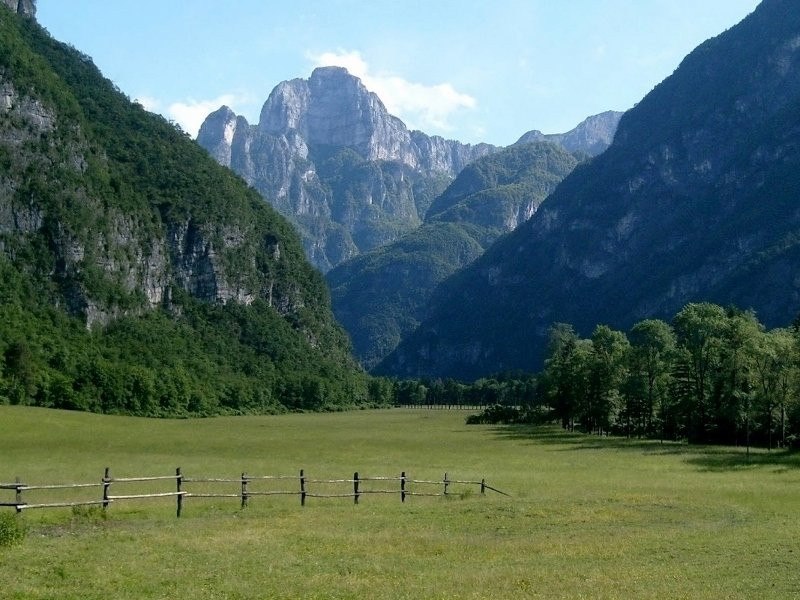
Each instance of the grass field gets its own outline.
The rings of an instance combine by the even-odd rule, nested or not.
[[[106,519],[96,510],[50,509],[23,513],[29,533],[21,545],[0,548],[0,598],[670,598],[800,598],[800,454],[757,451],[748,460],[743,449],[698,447],[566,434],[558,430],[464,425],[465,412],[397,410],[173,421],[104,416],[15,407],[0,407],[0,481],[20,476],[29,484],[98,480],[108,465],[116,476],[172,473],[179,465],[187,475],[235,477],[241,474],[293,474],[303,467],[311,478],[398,474],[403,470],[416,479],[481,478],[514,496],[457,494],[450,498],[410,498],[402,505],[396,496],[369,495],[355,507],[350,499],[310,499],[303,509],[296,497],[258,497],[243,511],[236,500],[187,499],[182,519],[174,518],[174,498],[111,505]]]

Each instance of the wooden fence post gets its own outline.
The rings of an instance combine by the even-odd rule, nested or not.
[[[406,476],[405,472],[401,472],[401,502],[405,502],[406,494],[405,485],[406,487]]]
[[[247,477],[245,472],[243,472],[241,478],[241,508],[243,509],[247,507],[248,503],[247,485],[248,483]]]
[[[358,505],[359,501],[359,481],[358,472],[355,472],[353,477],[354,491],[354,504]]]
[[[20,477],[16,477],[15,480],[16,487],[15,488],[15,509],[18,514],[22,512],[21,506],[23,505],[22,494],[22,483]]]
[[[103,481],[103,502],[102,507],[105,512],[109,505],[109,494],[111,481],[110,474],[110,468],[106,467],[104,472]]]
[[[485,479],[482,479],[481,482],[480,494],[485,494]]]
[[[443,480],[444,486],[444,495],[446,496],[448,493],[448,487],[449,483],[448,480],[448,476],[446,472],[445,471],[444,478],[444,482]]]
[[[306,497],[305,482],[304,471],[302,468],[300,471],[300,476],[301,506],[305,506]]]
[[[182,506],[183,502],[182,485],[182,476],[181,469],[179,466],[176,470],[176,490],[178,493],[176,497],[177,506],[176,510],[176,514],[177,518],[181,518]]]

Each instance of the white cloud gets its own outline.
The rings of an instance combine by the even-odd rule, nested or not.
[[[235,111],[234,107],[240,99],[235,94],[225,94],[213,99],[207,100],[199,100],[189,99],[184,102],[174,102],[169,105],[166,111],[165,115],[179,124],[183,130],[190,134],[194,139],[197,135],[200,127],[207,116],[212,112],[224,105],[231,107]]]
[[[141,95],[134,100],[143,106],[144,109],[150,112],[155,112],[159,109],[160,105],[160,101],[153,97],[145,95]]]
[[[433,129],[445,132],[453,129],[449,120],[454,113],[466,109],[474,109],[477,105],[475,98],[457,91],[449,82],[432,85],[411,82],[399,76],[381,72],[373,74],[359,52],[339,50],[318,55],[309,56],[315,66],[338,66],[346,68],[351,74],[359,77],[367,88],[378,95],[385,105],[388,111],[404,120],[410,127],[426,130]]]
[[[353,51],[350,52],[342,51],[336,52],[326,52],[317,56],[310,56],[316,66],[337,66],[346,68],[349,73],[364,80],[368,75],[368,66],[361,56],[359,52]]]

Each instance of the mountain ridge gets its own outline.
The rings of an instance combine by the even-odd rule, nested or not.
[[[800,289],[791,274],[797,265],[798,213],[800,150],[796,141],[800,126],[800,17],[790,1],[766,0],[741,23],[700,45],[681,62],[679,68],[622,117],[613,144],[601,155],[574,170],[528,222],[493,247],[467,271],[451,279],[435,299],[431,317],[378,368],[378,372],[407,375],[475,377],[488,372],[517,368],[537,369],[543,354],[547,329],[554,322],[569,322],[585,335],[599,322],[622,328],[650,315],[667,318],[687,302],[705,300],[754,308],[769,327],[790,322],[800,303]],[[464,307],[463,315],[448,316],[448,306]],[[495,315],[507,315],[506,323]]]
[[[298,236],[288,222],[172,124],[132,103],[96,68],[89,57],[53,39],[34,20],[1,6],[0,11],[0,317],[0,402],[155,416],[171,416],[311,409],[357,404],[368,400],[367,379],[350,358],[346,337],[331,315],[328,291],[320,274],[306,261]]]
[[[298,78],[276,84],[262,108],[258,124],[252,125],[225,105],[208,115],[196,139],[217,161],[238,173],[300,230],[309,260],[324,272],[349,259],[393,241],[422,224],[431,202],[462,169],[476,159],[500,150],[489,144],[466,144],[408,129],[398,117],[390,115],[377,95],[367,90],[361,81],[340,67],[317,67],[308,79]],[[605,148],[616,122],[605,114],[589,118],[571,132],[550,141],[567,141],[574,147],[594,155]],[[331,160],[340,170],[329,168]]]
[[[366,369],[373,367],[393,349],[403,336],[411,332],[424,317],[427,303],[439,283],[480,256],[492,242],[530,217],[549,193],[577,165],[578,159],[550,141],[512,146],[471,162],[434,202],[421,226],[390,243],[345,262],[325,274],[331,290],[334,313],[351,336],[355,355]]]
[[[623,112],[609,110],[587,118],[570,131],[559,134],[545,134],[538,130],[532,130],[522,135],[514,144],[519,144],[543,141],[548,141],[560,145],[570,152],[585,152],[591,156],[595,156],[606,150],[612,143],[621,117]]]
[[[295,79],[279,83],[270,94],[263,106],[258,124],[252,125],[225,106],[210,114],[202,125],[197,140],[220,163],[233,169],[297,226],[301,232],[309,259],[323,272],[357,254],[388,242],[420,224],[429,204],[450,178],[474,158],[493,152],[495,148],[487,144],[471,145],[409,131],[400,119],[389,114],[377,95],[367,90],[358,78],[339,67],[319,67],[306,79]],[[343,170],[325,169],[325,161],[333,161]]]

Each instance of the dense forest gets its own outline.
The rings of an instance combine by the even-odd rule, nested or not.
[[[99,72],[88,56],[51,38],[33,19],[22,18],[0,6],[0,84],[5,102],[0,108],[0,402],[151,416],[177,416],[335,409],[376,403],[369,377],[352,361],[346,336],[332,316],[328,291],[321,275],[306,261],[298,235],[253,189],[215,161],[176,126],[133,103]]]
[[[604,325],[597,326],[588,340],[578,336],[571,325],[558,323],[551,326],[545,367],[537,377],[514,375],[482,379],[470,385],[444,379],[426,383],[409,381],[396,384],[396,402],[432,406],[494,404],[472,422],[557,422],[567,429],[595,433],[738,445],[797,446],[800,438],[800,321],[789,328],[766,330],[753,312],[707,303],[687,304],[670,323],[652,318],[636,323],[627,334]]]

